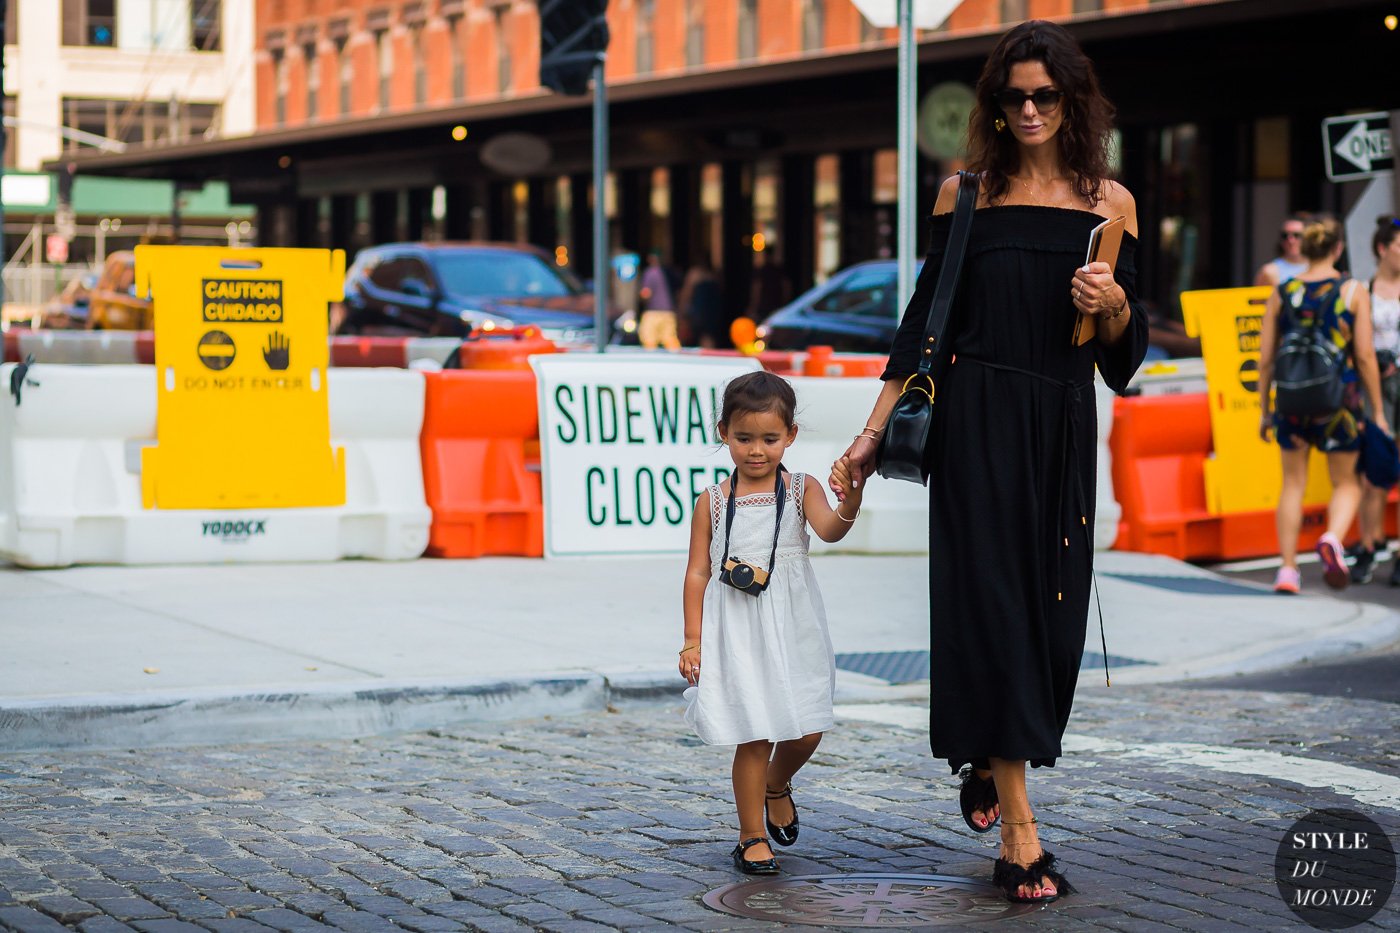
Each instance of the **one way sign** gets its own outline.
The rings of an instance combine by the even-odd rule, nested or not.
[[[1324,119],[1322,126],[1327,175],[1334,182],[1361,179],[1391,174],[1394,166],[1389,112],[1379,112]]]

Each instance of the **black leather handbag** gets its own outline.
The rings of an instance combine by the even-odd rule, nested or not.
[[[917,371],[906,380],[876,449],[876,470],[883,478],[905,480],[926,485],[929,475],[924,465],[936,391],[932,373],[935,361],[942,357],[942,340],[955,295],[972,223],[979,186],[979,175],[960,171],[959,187],[949,235],[928,317]]]

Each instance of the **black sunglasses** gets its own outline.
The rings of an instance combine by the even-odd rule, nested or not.
[[[1032,93],[1026,93],[1016,89],[1006,88],[993,94],[993,101],[1003,110],[1009,113],[1020,112],[1027,100],[1033,101],[1037,111],[1047,115],[1057,109],[1064,97],[1063,91],[1047,88],[1037,90]]]
[[[1301,239],[1302,235],[1303,235],[1301,231],[1280,231],[1280,239]]]

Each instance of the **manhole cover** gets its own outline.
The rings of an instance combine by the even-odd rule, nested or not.
[[[707,893],[702,900],[710,908],[742,917],[788,923],[857,928],[893,928],[923,926],[957,926],[994,921],[1037,909],[1035,905],[1010,904],[992,884],[945,875],[866,873],[858,874],[803,876],[736,883]]]

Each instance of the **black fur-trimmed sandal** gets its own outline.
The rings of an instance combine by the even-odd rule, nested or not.
[[[994,781],[990,778],[985,779],[978,776],[975,769],[969,766],[960,773],[961,782],[959,800],[962,817],[969,828],[979,834],[991,831],[1000,819],[1000,814],[980,828],[973,820],[973,812],[978,810],[989,815],[991,807],[996,806],[999,801]]]
[[[771,800],[787,798],[793,806],[793,820],[785,826],[778,826],[767,818],[767,805],[765,801],[765,819],[766,827],[773,841],[783,846],[790,846],[796,842],[799,834],[799,819],[795,805],[792,799],[792,787],[789,781],[782,790],[776,793],[771,792],[765,787],[766,800]]]
[[[1001,889],[1009,902],[1016,903],[1038,903],[1047,904],[1073,893],[1074,889],[1063,875],[1053,870],[1055,856],[1047,850],[1042,850],[1042,855],[1028,866],[1022,866],[1002,858],[996,858],[991,882]],[[1056,893],[1052,895],[1032,896],[1022,896],[1017,893],[1019,887],[1035,888],[1042,885],[1043,879],[1048,879],[1055,887]]]

